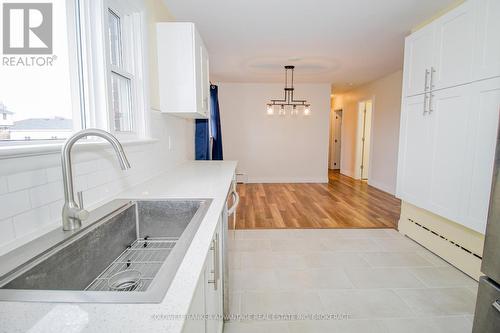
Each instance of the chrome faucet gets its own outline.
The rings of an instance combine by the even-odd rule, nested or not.
[[[126,170],[130,168],[130,164],[120,143],[113,135],[105,131],[98,129],[85,129],[74,134],[67,139],[62,149],[62,169],[64,189],[65,201],[62,211],[62,218],[63,230],[75,230],[80,228],[83,220],[87,219],[89,214],[83,207],[82,200],[79,205],[75,202],[73,184],[71,157],[71,151],[73,146],[79,139],[91,136],[95,136],[100,137],[108,141],[114,149],[117,155],[122,170]]]

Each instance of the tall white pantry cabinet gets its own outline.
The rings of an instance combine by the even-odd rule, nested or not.
[[[463,225],[484,234],[486,225],[493,169],[495,149],[500,110],[500,0],[469,0],[406,38],[403,83],[403,93],[398,164],[397,196],[407,202]]]

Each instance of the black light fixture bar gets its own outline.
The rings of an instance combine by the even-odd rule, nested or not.
[[[291,65],[284,66],[285,70],[285,82],[284,95],[284,99],[271,99],[267,106],[274,106],[276,105],[284,107],[285,106],[303,106],[308,107],[311,105],[307,103],[307,100],[294,100],[294,83],[293,85],[294,78],[294,70],[295,66]],[[290,87],[288,84],[288,71],[292,72],[291,73],[291,78]]]

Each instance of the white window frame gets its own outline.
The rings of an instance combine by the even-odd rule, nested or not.
[[[82,103],[84,104],[84,123],[86,128],[95,127],[109,131],[123,140],[145,139],[150,138],[150,134],[147,68],[147,31],[144,5],[142,1],[125,0],[77,0],[80,5],[80,18],[82,53],[81,63],[84,86],[84,95]],[[111,104],[111,75],[112,71],[131,80],[131,93],[133,132],[120,132],[114,131],[114,119]],[[108,13],[109,9],[117,14],[124,23],[122,32],[123,52],[123,58],[126,63],[127,70],[110,65],[110,46],[108,40]]]

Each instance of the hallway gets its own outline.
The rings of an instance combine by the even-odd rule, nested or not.
[[[238,190],[241,200],[237,212],[236,229],[308,228],[396,228],[400,213],[400,200],[389,194],[370,186],[365,182],[353,179],[343,175],[336,171],[329,170],[329,184],[238,184]]]

